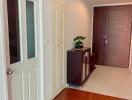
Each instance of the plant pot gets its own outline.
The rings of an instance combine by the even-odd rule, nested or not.
[[[83,48],[83,45],[75,45],[76,50],[77,49],[79,49]]]

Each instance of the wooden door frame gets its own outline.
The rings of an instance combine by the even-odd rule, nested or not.
[[[94,14],[94,8],[97,7],[110,6],[115,6],[128,5],[132,5],[132,2],[125,2],[123,3],[111,3],[99,4],[95,5],[97,4],[91,6],[92,8],[92,27],[91,31],[92,33],[91,37],[92,39],[91,43],[91,47],[92,49],[93,37],[93,24],[94,18],[93,20]],[[132,63],[131,61],[132,59],[132,54],[131,56],[132,50],[132,45],[131,43],[130,46],[130,51],[129,56],[130,54],[129,61],[129,67],[128,65],[130,71],[132,68],[130,64]],[[132,44],[132,35],[131,36],[131,40],[130,40]]]

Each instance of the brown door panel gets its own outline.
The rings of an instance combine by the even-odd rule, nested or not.
[[[116,6],[112,7],[107,7],[107,31],[106,33],[108,38],[107,39],[108,42],[105,48],[106,48],[105,57],[104,65],[113,66],[124,67],[128,67],[129,65],[129,59],[130,45],[130,41],[131,33],[130,35],[131,25],[131,9],[132,7],[130,6]]]
[[[95,8],[94,13],[95,14],[94,19],[93,37],[93,53],[95,53],[96,60],[96,64],[109,66],[122,67],[128,67],[129,63],[130,48],[131,36],[131,26],[132,10],[132,6],[113,6],[109,7],[99,7]],[[101,9],[106,9],[104,10],[99,10]]]
[[[104,38],[103,38],[105,35],[105,22],[106,24],[105,20],[106,22],[105,17],[106,17],[105,14],[106,16],[105,12],[106,14],[105,7],[98,7],[100,8],[95,8],[94,11],[95,12],[94,15],[94,21],[93,26],[94,24],[93,35],[93,53],[94,53],[96,57],[95,60],[96,64],[103,65],[104,63],[104,56],[102,56],[102,52],[103,54],[105,50],[103,49],[105,49],[104,45],[105,47],[104,42]]]

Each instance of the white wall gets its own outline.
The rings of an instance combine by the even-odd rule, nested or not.
[[[91,20],[92,22],[91,17],[91,13],[92,15],[90,7],[88,7],[88,5],[82,0],[69,0],[68,2],[67,0],[67,5],[66,12],[67,10],[66,16],[67,14],[66,21],[66,33],[65,31],[66,35],[65,33],[66,40],[65,41],[67,50],[72,49],[74,47],[74,43],[73,40],[77,35],[81,35],[86,37],[87,39],[84,40],[84,46],[92,47],[91,46],[91,27],[92,29]]]

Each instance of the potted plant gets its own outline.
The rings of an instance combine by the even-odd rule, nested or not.
[[[75,48],[79,49],[83,48],[83,44],[82,40],[87,39],[85,37],[81,36],[76,36],[78,37],[74,38]]]

